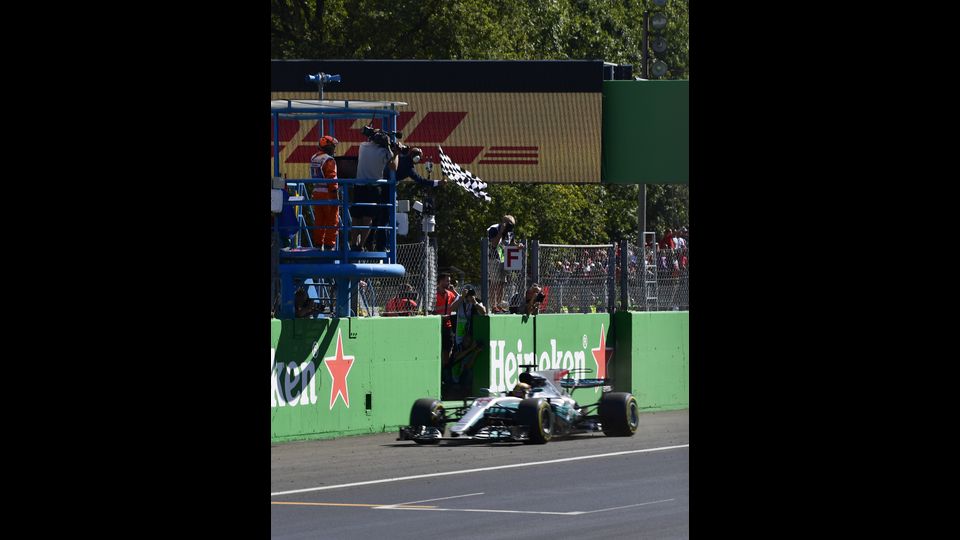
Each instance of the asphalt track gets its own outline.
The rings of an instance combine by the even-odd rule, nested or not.
[[[409,441],[396,441],[396,432],[343,439],[275,444],[271,451],[272,539],[421,539],[426,535],[443,539],[634,538],[655,539],[689,537],[688,470],[689,447],[688,410],[642,414],[638,434],[628,438],[605,437],[601,434],[586,434],[542,445],[500,444],[421,446]]]

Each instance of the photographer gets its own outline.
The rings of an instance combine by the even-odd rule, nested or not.
[[[382,130],[365,126],[362,133],[369,138],[359,146],[358,162],[356,177],[362,179],[382,179],[385,166],[396,171],[398,166],[399,145],[390,141],[390,135]],[[375,185],[358,185],[354,188],[353,202],[362,203],[381,203],[381,186]],[[354,225],[363,226],[371,226],[378,214],[378,207],[372,206],[357,206],[350,208],[351,216]],[[351,232],[351,249],[358,251],[362,250],[370,233],[370,229],[358,229]]]
[[[398,166],[396,170],[396,178],[398,183],[410,178],[420,186],[426,188],[437,188],[440,184],[448,182],[445,177],[438,180],[425,179],[416,172],[415,165],[420,162],[423,156],[422,150],[417,147],[409,147],[399,144]],[[374,236],[374,251],[384,251],[386,246],[387,234],[385,230],[376,230]],[[379,225],[386,225],[389,220],[389,214],[393,209],[387,206],[380,206],[377,221]],[[380,194],[382,204],[390,204],[396,202],[389,200],[389,189],[383,188]]]
[[[522,299],[520,293],[515,294],[510,303],[510,313],[514,314],[529,315],[535,315],[539,314],[540,307],[545,297],[539,284],[533,283],[528,289]]]
[[[468,287],[462,297],[462,302],[456,303],[457,307],[456,344],[458,349],[462,348],[465,338],[472,336],[472,318],[475,313],[483,315],[487,314],[486,308],[476,298],[476,293],[474,289]]]
[[[442,374],[441,381],[442,385],[448,385],[452,382],[450,366],[450,358],[455,341],[454,318],[463,299],[451,285],[451,277],[449,273],[443,272],[438,275],[436,294],[436,304],[433,313],[441,316],[441,349],[440,356],[442,368]]]
[[[450,355],[449,370],[444,371],[444,375],[449,377],[447,391],[447,396],[451,399],[459,399],[470,395],[473,379],[473,365],[482,347],[473,339],[472,327],[474,314],[487,315],[486,308],[476,298],[475,289],[467,288],[462,297],[462,301],[457,304],[456,331],[454,352]]]

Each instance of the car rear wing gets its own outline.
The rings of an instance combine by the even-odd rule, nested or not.
[[[568,389],[600,387],[605,391],[610,391],[611,387],[609,386],[610,380],[605,378],[573,378],[577,375],[585,375],[591,373],[593,370],[589,368],[576,368],[572,369],[557,369],[528,371],[533,378],[531,383],[535,391],[538,387],[547,386],[553,386],[555,391],[562,392],[569,394]],[[537,365],[519,365],[520,368],[533,368]],[[541,379],[539,382],[537,378]]]
[[[604,378],[596,378],[574,379],[569,378],[565,379],[562,379],[560,383],[563,388],[579,388],[600,387],[608,385],[609,380]]]

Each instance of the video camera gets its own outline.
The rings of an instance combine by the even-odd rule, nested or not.
[[[397,132],[385,131],[379,128],[373,128],[369,125],[367,125],[362,128],[362,134],[370,140],[379,146],[386,148],[390,146],[390,137],[394,137],[398,139],[402,138],[402,132],[396,131]]]

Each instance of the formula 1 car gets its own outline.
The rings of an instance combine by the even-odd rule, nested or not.
[[[417,399],[411,410],[409,426],[401,427],[398,440],[412,440],[418,444],[435,444],[441,441],[483,442],[518,441],[528,444],[544,444],[557,437],[580,433],[601,431],[608,436],[631,436],[636,432],[639,422],[639,408],[633,395],[626,392],[604,392],[597,403],[584,406],[579,405],[570,394],[575,388],[602,387],[607,390],[606,379],[571,379],[571,369],[530,371],[536,365],[520,365],[527,370],[520,374],[520,380],[531,387],[523,398],[502,391],[485,397],[465,398],[463,406],[446,409],[440,401],[432,398]]]

